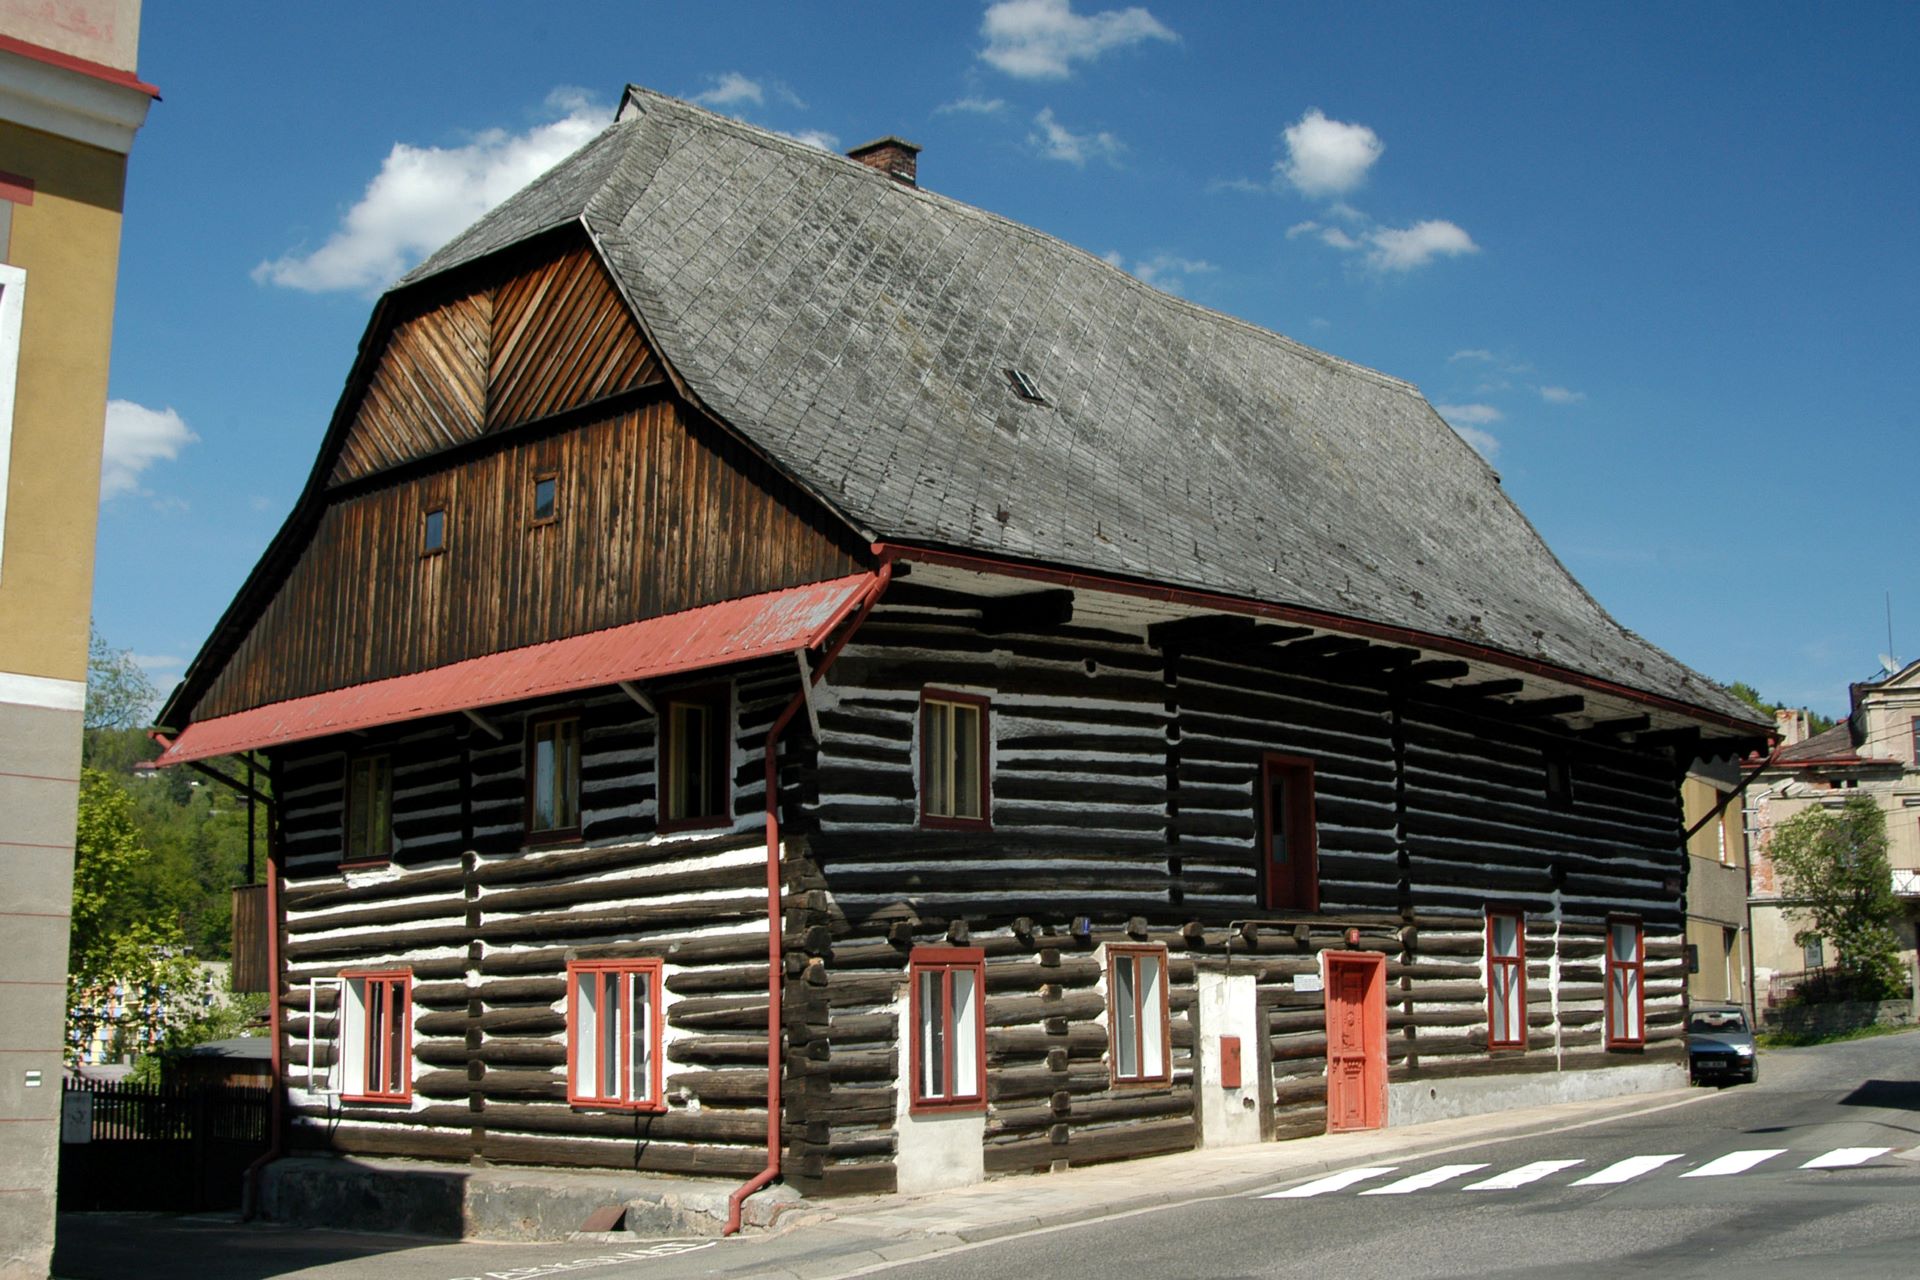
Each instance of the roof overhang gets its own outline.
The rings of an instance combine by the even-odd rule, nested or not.
[[[881,581],[877,574],[861,574],[727,601],[577,636],[478,657],[423,671],[279,702],[191,724],[168,744],[156,764],[175,765],[445,714],[453,714],[626,682],[651,680],[820,646]]]

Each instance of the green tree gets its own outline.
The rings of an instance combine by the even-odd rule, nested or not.
[[[154,859],[134,822],[132,797],[111,776],[89,767],[82,771],[78,813],[68,972],[69,1051],[76,1053],[103,1031],[123,1050],[160,1043],[172,1028],[202,1015],[206,1006],[207,982],[180,929],[177,907],[152,874]]]
[[[1787,704],[1766,700],[1755,687],[1743,681],[1735,681],[1726,686],[1727,692],[1766,715],[1771,716]],[[1833,719],[1808,709],[1807,713],[1811,733],[1818,734],[1832,728],[1837,722]]]
[[[111,648],[97,630],[90,630],[88,672],[83,721],[86,730],[137,729],[146,724],[158,697],[156,688],[129,651]]]
[[[1836,949],[1837,999],[1894,999],[1906,992],[1905,976],[1900,962],[1896,926],[1901,907],[1893,892],[1884,815],[1873,799],[1855,795],[1838,808],[1811,807],[1785,821],[1774,832],[1767,848],[1789,898],[1796,899],[1811,925],[1795,933],[1795,941],[1804,946],[1818,938],[1830,939]]]

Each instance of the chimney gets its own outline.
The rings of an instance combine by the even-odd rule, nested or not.
[[[1775,711],[1776,728],[1783,746],[1791,746],[1806,740],[1809,736],[1810,727],[1808,713],[1803,709],[1783,708]]]
[[[921,149],[918,145],[891,135],[854,148],[847,152],[848,157],[880,172],[909,187],[917,187],[917,157]]]

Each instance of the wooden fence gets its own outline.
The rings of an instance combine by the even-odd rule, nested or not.
[[[60,1210],[161,1210],[190,1212],[239,1207],[244,1169],[268,1147],[270,1119],[269,1090],[204,1085],[149,1087],[126,1082],[67,1081],[58,1188]]]

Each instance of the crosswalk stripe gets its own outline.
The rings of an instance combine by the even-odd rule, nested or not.
[[[1582,1159],[1536,1161],[1499,1175],[1469,1185],[1463,1189],[1469,1191],[1494,1191],[1515,1189],[1565,1169],[1582,1164]]]
[[[1406,1177],[1383,1187],[1374,1188],[1359,1193],[1366,1196],[1406,1194],[1430,1188],[1457,1177],[1488,1167],[1487,1162],[1445,1165]]]
[[[1341,1190],[1367,1179],[1393,1172],[1397,1166],[1350,1169],[1285,1191],[1268,1194],[1261,1198],[1304,1198]]]
[[[1607,1185],[1623,1183],[1681,1158],[1680,1153],[1654,1156],[1640,1156],[1624,1159],[1606,1168],[1570,1184],[1572,1186]]]
[[[1744,1172],[1769,1159],[1785,1153],[1787,1149],[1757,1149],[1729,1153],[1679,1176],[1686,1178],[1700,1178],[1732,1175]]]
[[[1844,1147],[1830,1151],[1805,1162],[1800,1169],[1819,1169],[1849,1167],[1858,1165],[1889,1152],[1891,1147]]]

